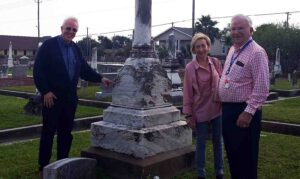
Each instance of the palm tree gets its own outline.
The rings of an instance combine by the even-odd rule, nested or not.
[[[195,24],[195,32],[200,32],[205,34],[208,35],[211,40],[212,43],[214,43],[215,39],[219,39],[220,37],[219,29],[216,27],[215,26],[218,22],[211,19],[210,15],[204,16],[202,14],[202,17],[198,19],[198,20]]]

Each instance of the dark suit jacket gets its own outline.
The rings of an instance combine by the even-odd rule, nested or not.
[[[34,81],[37,88],[42,95],[42,96],[50,91],[54,93],[58,100],[66,100],[70,102],[75,102],[77,105],[77,85],[79,77],[85,80],[95,82],[101,82],[102,76],[94,71],[87,63],[84,59],[80,50],[78,46],[72,41],[75,51],[74,52],[76,60],[75,67],[74,78],[70,80],[60,47],[58,41],[58,35],[44,42],[38,51],[35,61],[33,72]]]

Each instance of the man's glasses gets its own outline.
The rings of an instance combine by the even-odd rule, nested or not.
[[[71,30],[75,33],[77,32],[77,29],[75,28],[68,27],[64,28],[68,31],[72,31]]]

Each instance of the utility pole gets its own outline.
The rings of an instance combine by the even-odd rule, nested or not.
[[[287,17],[286,24],[286,28],[289,28],[289,16],[291,13],[290,12],[286,12]]]
[[[89,52],[90,47],[89,42],[89,34],[88,30],[89,30],[87,26],[87,30],[86,43],[86,49],[87,55],[86,53],[87,58],[87,62],[88,61],[90,57]]]
[[[37,4],[37,20],[38,26],[37,24],[38,32],[38,46],[40,42],[40,6],[41,0],[35,0],[35,1]]]
[[[195,33],[195,0],[192,0],[192,37]]]

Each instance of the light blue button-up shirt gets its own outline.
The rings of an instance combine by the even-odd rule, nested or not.
[[[69,77],[72,81],[74,74],[75,70],[75,66],[76,58],[74,52],[74,48],[71,42],[70,44],[69,44],[65,42],[62,36],[59,36],[58,40],[61,51],[63,55],[63,57],[66,67],[67,70],[69,75]]]

